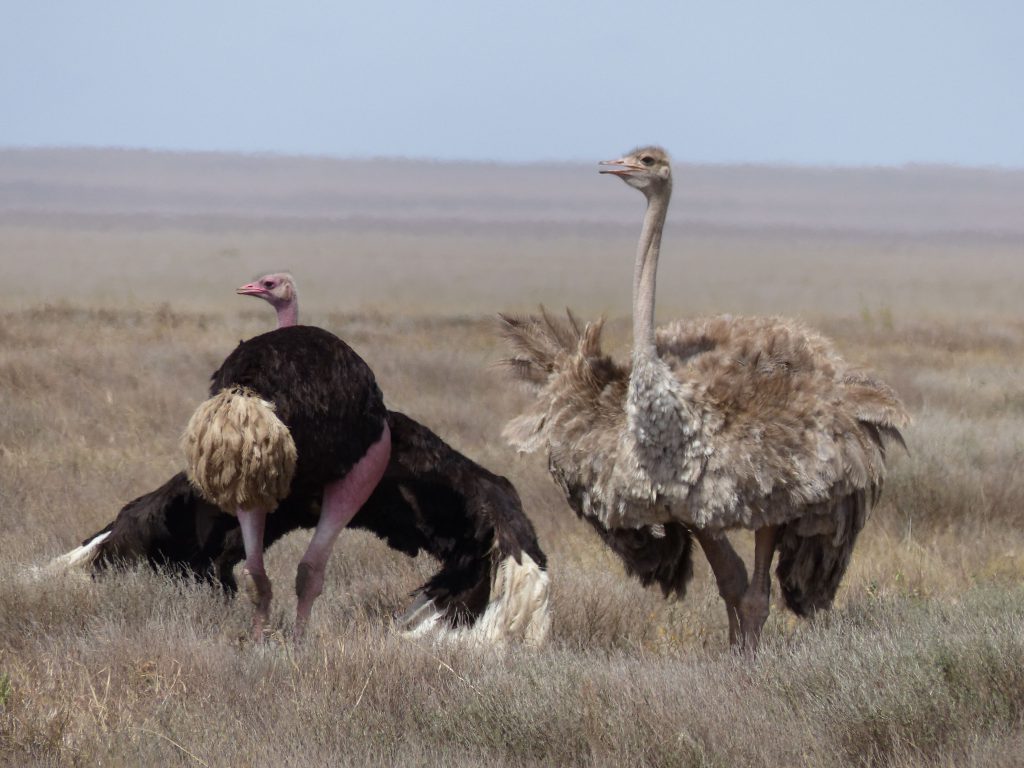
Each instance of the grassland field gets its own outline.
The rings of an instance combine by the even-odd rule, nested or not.
[[[642,200],[590,166],[559,163],[516,166],[81,150],[1,150],[0,178],[0,765],[286,766],[290,765],[607,766],[1024,766],[1024,172],[957,168],[847,169],[679,166],[659,276],[658,319],[706,313],[795,315],[830,335],[847,360],[874,369],[900,392],[913,415],[906,451],[891,451],[890,475],[831,612],[803,622],[775,604],[755,661],[728,651],[724,610],[701,555],[687,599],[672,603],[635,583],[566,505],[540,456],[519,457],[500,440],[501,427],[526,400],[495,364],[504,354],[494,313],[570,306],[583,317],[607,315],[609,348],[624,357],[629,345],[629,286]],[[245,641],[249,607],[211,590],[141,568],[96,579],[30,580],[24,570],[70,548],[109,521],[124,502],[157,486],[182,466],[177,438],[218,363],[239,341],[273,326],[271,309],[232,290],[262,272],[289,268],[300,286],[303,319],[345,337],[374,368],[389,405],[422,420],[458,449],[515,482],[550,560],[553,625],[546,647],[486,650],[431,645],[390,632],[390,615],[433,567],[427,558],[407,559],[360,531],[342,534],[305,644],[285,640],[295,604],[288,588],[275,590],[275,636],[262,648]],[[284,586],[310,534],[295,533],[270,550],[267,569]],[[731,539],[749,559],[752,536],[738,531]]]

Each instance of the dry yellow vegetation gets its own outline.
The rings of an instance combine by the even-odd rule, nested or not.
[[[0,169],[0,592],[0,763],[14,765],[817,765],[1015,765],[1024,753],[1024,388],[1024,239],[1022,174],[924,169],[861,172],[710,168],[681,171],[659,284],[659,317],[708,312],[796,314],[830,335],[847,358],[875,369],[900,392],[913,414],[906,454],[895,448],[882,503],[867,525],[833,611],[807,623],[774,609],[757,660],[734,656],[727,648],[725,614],[701,557],[687,599],[674,604],[626,579],[619,564],[567,507],[540,457],[518,458],[498,437],[524,396],[503,380],[493,312],[569,305],[584,315],[607,312],[611,348],[627,349],[630,266],[639,210],[588,168],[543,169],[384,163],[388,185],[373,176],[374,164],[313,160],[87,153],[3,153]],[[553,635],[547,647],[483,652],[411,641],[389,632],[389,616],[431,570],[359,532],[342,534],[304,645],[247,643],[248,605],[144,569],[90,580],[29,580],[23,570],[71,547],[108,521],[124,502],[156,486],[181,467],[177,440],[212,371],[236,342],[273,326],[269,309],[232,295],[233,287],[270,268],[290,268],[300,281],[305,319],[347,339],[374,368],[390,407],[406,411],[468,455],[515,482],[551,562]],[[270,550],[268,571],[287,575],[309,536],[297,532]],[[295,598],[281,588],[273,621],[286,628]],[[749,535],[737,534],[736,543],[749,557]]]

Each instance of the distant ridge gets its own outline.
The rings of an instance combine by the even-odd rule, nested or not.
[[[126,227],[156,221],[186,229],[248,225],[340,229],[398,226],[430,232],[441,228],[530,227],[596,236],[630,226],[635,216],[609,185],[598,183],[595,165],[583,163],[504,164],[397,159],[346,159],[326,157],[105,148],[0,148],[0,224],[30,223],[57,216],[89,226]],[[1024,170],[921,165],[868,168],[833,168],[751,165],[680,165],[676,209],[668,224],[697,231],[770,233],[780,231],[860,235],[891,234],[928,236],[968,234],[999,238],[1024,238]]]

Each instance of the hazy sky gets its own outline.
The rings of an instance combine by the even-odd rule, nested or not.
[[[337,0],[165,0],[0,0],[0,146],[90,145],[368,156],[382,155],[515,161],[543,159],[594,160],[645,142],[663,143],[678,160],[693,162],[782,162],[844,164],[958,163],[1024,167],[1024,2],[975,0],[611,2],[601,0],[360,2]]]

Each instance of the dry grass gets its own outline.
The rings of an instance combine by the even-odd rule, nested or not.
[[[1017,237],[836,235],[785,230],[757,237],[740,230],[674,236],[660,309],[665,318],[685,306],[725,311],[796,311],[834,337],[847,358],[873,366],[900,390],[914,413],[907,455],[893,451],[890,483],[862,539],[833,611],[813,622],[799,622],[776,608],[766,629],[767,646],[755,662],[727,652],[725,616],[707,569],[701,561],[687,600],[672,604],[624,579],[619,565],[569,512],[538,457],[517,458],[496,436],[523,396],[504,384],[492,363],[503,354],[489,314],[539,301],[613,312],[609,339],[626,344],[629,232],[612,228],[607,238],[494,224],[459,234],[290,229],[265,222],[249,231],[201,230],[187,223],[105,229],[26,221],[0,224],[0,257],[28,294],[0,316],[0,764],[23,765],[701,765],[1015,765],[1024,751],[1024,325],[1011,311],[1024,281]],[[478,652],[411,642],[388,632],[389,617],[432,565],[398,556],[360,532],[343,534],[305,645],[246,643],[248,607],[211,591],[141,570],[95,581],[29,582],[21,568],[67,549],[108,520],[119,506],[181,468],[177,437],[205,390],[206,377],[236,341],[271,326],[270,310],[229,291],[263,267],[290,266],[305,283],[306,318],[346,337],[375,368],[390,405],[421,419],[463,451],[515,481],[552,563],[553,639],[545,649]],[[291,572],[309,534],[294,534],[271,551],[267,565],[278,586],[273,623],[285,630],[292,616]],[[507,259],[530,242],[529,275]],[[344,275],[330,270],[331,253],[348,254]],[[410,281],[424,300],[405,302]],[[594,267],[574,277],[585,255]],[[749,536],[733,537],[749,556]]]

